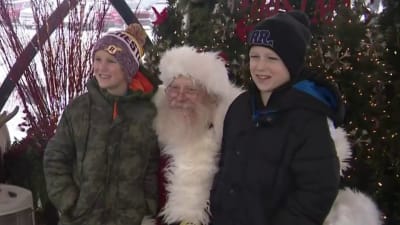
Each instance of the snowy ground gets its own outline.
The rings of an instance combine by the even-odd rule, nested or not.
[[[7,123],[7,124],[12,142],[16,140],[20,140],[27,135],[22,131],[18,128],[19,124],[23,122],[23,115],[22,111],[23,111],[22,105],[20,107],[18,114]],[[6,103],[1,112],[5,111],[10,112],[14,109],[15,106],[21,105],[15,90]],[[0,57],[0,85],[4,81],[9,71],[9,70]],[[21,37],[26,37],[26,40],[30,40],[36,32],[35,30],[30,30],[21,28],[16,30],[20,33]],[[152,31],[151,27],[145,27],[147,34],[152,38]],[[107,31],[119,30],[119,28],[111,28]],[[38,58],[33,59],[39,64]],[[91,31],[86,31],[89,32]]]

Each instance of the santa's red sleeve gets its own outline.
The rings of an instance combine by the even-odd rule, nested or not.
[[[159,199],[159,207],[158,211],[162,211],[161,210],[164,206],[166,202],[167,195],[166,190],[166,184],[165,169],[168,164],[168,159],[165,155],[161,155],[160,159],[158,175],[158,179]],[[163,224],[160,217],[157,217],[156,222],[157,225],[161,225]]]

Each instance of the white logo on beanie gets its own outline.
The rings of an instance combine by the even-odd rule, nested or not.
[[[267,46],[273,48],[274,42],[274,41],[270,39],[270,31],[268,30],[256,30],[252,32],[250,39],[250,45],[258,45]]]

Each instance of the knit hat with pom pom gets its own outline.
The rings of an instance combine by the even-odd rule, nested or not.
[[[106,34],[97,41],[93,47],[92,56],[94,58],[95,53],[100,50],[104,50],[116,58],[116,59],[121,66],[129,81],[132,79],[139,69],[140,58],[143,56],[144,52],[143,47],[145,43],[146,38],[146,34],[140,24],[135,23],[129,25],[126,30],[122,31],[111,32]]]

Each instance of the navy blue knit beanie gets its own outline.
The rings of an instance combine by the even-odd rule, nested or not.
[[[266,19],[258,23],[250,34],[248,40],[249,46],[263,46],[269,48],[275,51],[283,61],[291,75],[291,80],[295,80],[301,72],[304,66],[305,58],[305,54],[311,40],[310,22],[308,16],[304,13],[297,10],[281,13]]]

